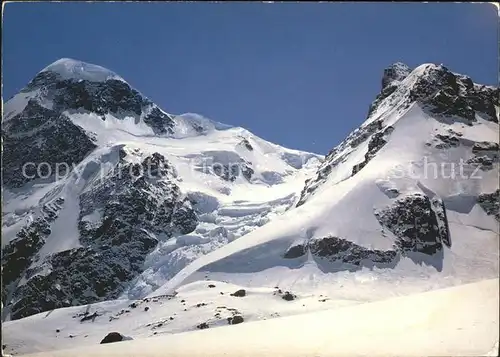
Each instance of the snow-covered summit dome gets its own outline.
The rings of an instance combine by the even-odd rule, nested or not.
[[[102,82],[111,79],[121,80],[125,82],[125,80],[113,72],[103,67],[81,61],[68,58],[61,58],[43,69],[41,72],[48,72],[48,71],[57,73],[64,79],[80,79],[98,82]]]

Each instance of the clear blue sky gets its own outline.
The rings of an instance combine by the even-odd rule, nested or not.
[[[327,152],[365,119],[369,105],[379,91],[383,68],[396,61],[402,61],[413,67],[426,62],[443,63],[454,71],[469,75],[477,82],[496,86],[498,77],[498,19],[496,9],[491,4],[347,3],[277,3],[273,4],[233,2],[225,3],[9,3],[5,5],[3,20],[3,97],[8,99],[24,86],[38,71],[61,57],[69,57],[104,66],[116,72],[165,110],[175,114],[195,112],[224,123],[243,127],[268,140],[288,147],[323,153]]]

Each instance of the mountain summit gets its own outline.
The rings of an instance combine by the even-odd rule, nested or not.
[[[102,67],[70,59],[60,59],[39,72],[24,89],[6,103],[3,125],[3,162],[4,206],[3,235],[4,315],[13,319],[56,308],[115,298],[129,289],[134,296],[151,292],[195,258],[251,231],[294,204],[296,188],[315,169],[322,156],[288,149],[265,141],[242,128],[228,126],[194,114],[173,115],[164,111],[114,73]]]
[[[112,71],[100,66],[68,58],[61,58],[43,69],[40,73],[49,72],[57,74],[62,79],[87,80],[93,82],[104,82],[108,80],[119,80],[125,82],[125,80]]]

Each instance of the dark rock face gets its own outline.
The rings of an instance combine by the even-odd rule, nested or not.
[[[246,163],[241,165],[242,175],[247,179],[245,180],[250,181],[254,173],[254,170],[251,168],[249,163]]]
[[[102,115],[109,113],[131,112],[140,115],[142,108],[142,98],[140,94],[129,87],[126,83],[119,80],[110,79],[105,82],[92,82],[85,80],[66,79],[56,82],[52,88],[52,83],[46,84],[46,88],[53,91],[55,107],[67,109],[82,109]]]
[[[354,243],[341,238],[330,236],[310,242],[309,247],[313,255],[327,258],[332,261],[338,261],[355,265],[361,265],[363,260],[380,263],[387,263],[393,260],[396,255],[396,251],[389,251],[371,250],[360,246]]]
[[[396,62],[384,70],[383,74],[382,83],[382,90],[394,82],[400,82],[404,80],[412,71],[410,67],[405,64],[400,62]]]
[[[2,250],[2,304],[7,305],[7,295],[9,292],[9,285],[15,282],[20,278],[22,273],[30,266],[36,253],[41,249],[45,242],[46,237],[50,234],[50,225],[46,220],[41,218],[33,222],[18,233],[15,239],[8,243]]]
[[[467,160],[467,163],[476,166],[478,166],[481,170],[486,171],[493,169],[493,165],[499,162],[499,147],[498,143],[492,142],[475,142],[472,148],[473,157]]]
[[[90,314],[88,313],[80,319],[80,322],[90,321],[94,322],[97,317],[102,316],[96,310],[94,313]]]
[[[313,256],[324,258],[330,261],[351,264],[357,266],[362,266],[366,263],[390,263],[396,258],[397,252],[392,250],[387,251],[371,250],[358,245],[350,241],[340,238],[332,236],[328,236],[323,238],[309,240],[308,242],[291,246],[284,255],[284,258],[296,258],[305,255],[309,250]]]
[[[173,131],[172,126],[173,128],[173,121],[171,117],[167,114],[160,110],[158,107],[154,106],[148,114],[143,119],[145,123],[151,127],[156,134],[160,134],[162,135],[167,134],[171,134]]]
[[[478,142],[473,145],[472,152],[476,154],[481,153],[487,153],[489,152],[498,153],[499,149],[499,144],[495,142],[489,142],[483,141],[485,142]]]
[[[442,250],[442,244],[451,245],[445,208],[442,202],[438,197],[431,200],[428,196],[418,193],[397,199],[392,205],[384,209],[376,211],[375,215],[381,225],[391,231],[397,238],[395,243],[398,250],[403,253],[408,252],[418,252],[430,255]]]
[[[482,113],[486,115],[485,119],[494,122],[498,123],[499,119],[495,109],[495,104],[498,105],[500,98],[500,89],[473,83],[473,89],[469,89],[470,94],[467,99],[469,103],[477,112]]]
[[[209,328],[209,325],[205,322],[202,323],[196,326],[199,329],[204,329]]]
[[[296,299],[296,296],[293,294],[287,291],[283,294],[282,299],[286,301],[291,301]]]
[[[349,140],[349,145],[353,148],[358,146],[365,141],[372,135],[382,129],[382,124],[383,124],[381,120],[376,120],[372,122],[355,130],[353,133],[348,136]]]
[[[496,154],[492,157],[486,155],[482,156],[475,156],[465,161],[469,164],[476,166],[478,166],[481,170],[486,171],[493,169],[493,164],[498,162],[499,157]]]
[[[244,146],[247,150],[252,151],[253,151],[253,148],[249,141],[245,138],[244,137],[240,143],[240,145]]]
[[[38,251],[42,248],[45,243],[46,239],[51,233],[50,224],[57,218],[58,214],[64,203],[64,199],[60,197],[44,205],[41,210],[42,215],[23,228],[17,233],[16,237],[3,247],[2,252],[2,302],[5,306],[8,302],[8,297],[15,289],[19,280],[25,272],[26,279],[28,279],[37,274],[39,270],[43,269],[43,265],[33,270],[28,268],[36,258]]]
[[[349,241],[336,237],[327,237],[313,241],[309,246],[312,254],[321,257],[327,257],[331,260],[339,260],[345,263],[360,265],[362,259],[366,259],[377,262],[384,262],[392,260],[396,253],[392,251],[384,252],[376,250],[372,251]]]
[[[354,166],[352,170],[352,175],[354,175],[362,169],[376,154],[387,142],[388,137],[392,132],[394,127],[388,126],[384,131],[378,132],[372,136],[369,142],[368,146],[368,150],[365,156],[364,161]]]
[[[447,135],[437,134],[435,137],[441,142],[435,146],[436,148],[441,149],[446,149],[454,147],[458,147],[460,144],[460,140],[456,137],[451,135]]]
[[[64,175],[67,169],[72,169],[72,165],[77,164],[83,160],[96,146],[83,130],[72,123],[68,117],[56,111],[44,108],[36,100],[30,100],[23,111],[3,124],[3,184],[9,187],[19,187],[34,179],[42,177],[50,177],[58,170],[59,174]]]
[[[123,162],[112,170],[105,179],[80,195],[80,217],[79,221],[80,241],[83,247],[60,252],[47,257],[42,264],[50,267],[49,272],[44,275],[36,275],[28,279],[26,283],[15,290],[12,301],[11,312],[12,320],[51,309],[75,305],[80,305],[115,298],[121,293],[125,285],[142,271],[144,259],[157,245],[157,236],[161,234],[168,236],[191,233],[197,226],[197,217],[188,200],[182,197],[179,188],[174,182],[173,169],[162,155],[156,153],[145,158],[141,164]],[[5,265],[12,271],[11,275],[19,277],[27,263],[14,265],[10,262],[19,254],[7,255]],[[88,222],[83,218],[96,211],[102,212],[99,221]],[[42,245],[39,231],[33,238],[37,247]]]
[[[250,180],[254,172],[249,163],[243,161],[236,165],[214,165],[212,169],[215,175],[224,180],[230,182],[234,182],[241,173],[245,179]]]
[[[411,73],[411,69],[406,65],[400,62],[397,62],[384,70],[382,81],[382,85],[381,92],[377,96],[374,101],[370,106],[368,112],[368,117],[371,116],[384,100],[396,91],[401,81],[402,81]]]
[[[494,122],[498,122],[495,109],[495,104],[498,105],[500,98],[500,89],[476,84],[467,76],[455,74],[450,71],[443,65],[437,66],[428,66],[425,70],[424,75],[419,76],[415,84],[410,90],[409,101],[417,101],[427,106],[431,113],[446,116],[456,116],[461,117],[469,121],[469,125],[476,121],[475,114],[477,112],[484,115],[485,119]]]
[[[488,215],[493,215],[500,222],[500,191],[498,188],[494,193],[481,194],[478,198],[478,203],[484,210]]]
[[[292,245],[286,252],[285,251],[284,258],[289,259],[294,259],[303,256],[307,253],[307,244],[294,244],[296,245]]]
[[[100,343],[101,344],[117,342],[119,342],[123,340],[123,336],[120,333],[116,332],[110,332],[105,337]]]
[[[243,322],[244,322],[244,318],[240,315],[236,315],[228,318],[228,323],[231,325],[239,324]]]
[[[87,80],[67,79],[62,79],[58,73],[47,71],[38,74],[27,86],[23,91],[28,92],[37,89],[42,88],[48,99],[54,103],[54,109],[57,111],[68,110],[83,110],[95,113],[103,116],[108,113],[116,116],[119,118],[124,115],[134,115],[138,117],[143,113],[148,113],[144,118],[144,122],[150,126],[156,134],[165,134],[172,133],[173,121],[171,117],[162,111],[148,99],[132,88],[125,82],[115,79],[111,79],[101,82],[95,82]]]

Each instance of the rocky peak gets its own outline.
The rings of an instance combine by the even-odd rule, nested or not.
[[[379,108],[408,108],[413,102],[417,102],[432,115],[440,117],[459,117],[471,126],[476,120],[476,113],[489,121],[498,122],[495,106],[500,105],[500,89],[474,83],[470,77],[452,72],[442,64],[423,64],[412,70],[405,64],[398,62],[385,69],[382,80],[382,89],[370,106],[367,118],[373,116]]]
[[[459,121],[471,126],[477,122],[476,114],[488,121],[498,123],[496,107],[500,106],[500,88],[474,83],[470,77],[452,72],[442,64],[423,64],[412,70],[405,64],[398,62],[385,69],[382,80],[382,89],[370,106],[366,122],[356,129],[340,144],[329,152],[322,164],[318,169],[316,177],[307,181],[302,191],[297,206],[302,205],[327,179],[337,165],[346,161],[352,152],[363,143],[368,141],[367,150],[364,155],[364,160],[353,166],[352,171],[352,176],[359,172],[377,153],[387,143],[394,128],[384,121],[386,114],[397,112],[401,114],[415,102],[433,118],[444,123]],[[481,164],[486,168],[491,167],[493,158],[484,157],[476,157],[474,162]],[[456,141],[451,145],[458,145],[458,139],[444,139]]]
[[[96,65],[70,59],[61,59],[46,67],[35,76],[21,92],[27,94],[44,105],[59,113],[66,111],[84,111],[98,114],[106,121],[106,114],[112,115],[119,119],[129,116],[142,120],[153,129],[154,133],[159,135],[172,134],[174,125],[173,118],[158,107],[154,103],[128,84],[125,80],[109,70]]]
[[[470,77],[451,72],[448,68],[443,65],[426,64],[419,67],[419,72],[414,83],[410,88],[408,98],[410,102],[417,101],[432,113],[444,116],[457,116],[466,119],[469,125],[476,121],[476,114],[482,115],[484,119],[494,122],[498,122],[495,106],[500,105],[500,89],[474,83]]]
[[[400,82],[404,80],[411,72],[411,68],[405,64],[401,62],[397,62],[384,69],[382,81],[382,90],[394,82]]]
[[[91,151],[96,148],[94,134],[84,130],[71,120],[71,112],[91,113],[99,115],[104,122],[109,114],[118,119],[133,117],[136,123],[142,121],[158,135],[169,135],[173,133],[174,122],[173,118],[115,74],[102,67],[74,60],[62,59],[55,62],[38,73],[21,92],[20,97],[25,97],[24,107],[20,107],[18,98],[5,103],[7,116],[4,120],[2,136],[5,151],[4,160],[4,183],[13,187],[17,187],[38,176],[30,172],[28,176],[22,175],[20,170],[27,161],[47,162],[53,167],[57,163],[78,164]]]

